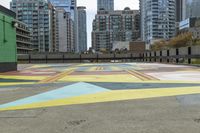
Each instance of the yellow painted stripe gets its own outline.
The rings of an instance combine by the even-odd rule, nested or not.
[[[86,71],[96,71],[97,67],[91,67]]]
[[[65,77],[66,76],[72,73],[73,72],[75,71],[73,70],[69,70],[65,71],[61,73],[54,76],[49,77],[39,82],[40,83],[51,83],[56,81],[60,79]]]
[[[137,78],[143,81],[149,80],[144,77],[134,72],[135,71],[126,70],[128,73]]]
[[[66,76],[63,78],[59,79],[60,82],[134,82],[141,81],[137,78],[132,76],[133,75],[127,74],[121,74],[117,75],[74,75]]]
[[[27,80],[42,80],[48,77],[49,76],[21,76],[7,75],[0,75],[1,78],[6,79],[14,79]]]
[[[130,70],[133,72],[137,74],[138,75],[139,75],[145,79],[150,80],[160,80],[152,76],[148,75],[144,73],[133,70]]]
[[[95,71],[99,71],[100,68],[98,67],[96,67]]]
[[[98,71],[102,68],[98,67],[97,66],[96,71]]]
[[[103,68],[102,66],[100,70],[104,70],[104,66]]]
[[[49,65],[34,65],[32,66],[27,68],[42,68],[49,67]]]
[[[153,89],[133,90],[125,90],[111,91],[95,94],[85,95],[71,98],[67,98],[63,99],[53,100],[45,102],[36,103],[13,107],[0,109],[1,111],[10,110],[29,109],[45,107],[60,106],[66,105],[81,104],[91,103],[108,102],[113,101],[130,100],[139,99],[154,98],[161,97],[174,96],[181,95],[196,94],[200,94],[200,86],[198,87],[194,87],[174,88],[157,89]]]
[[[122,69],[118,67],[114,66],[113,66],[111,67],[110,67],[112,71],[121,71]]]
[[[0,86],[7,86],[20,85],[24,85],[35,84],[37,82],[0,82]]]
[[[88,63],[84,64],[85,63],[81,64],[78,64],[77,67],[86,66],[92,66],[96,63],[90,64],[86,64]]]

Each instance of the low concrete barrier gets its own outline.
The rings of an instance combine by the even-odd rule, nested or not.
[[[56,53],[38,53],[32,54],[18,55],[18,62],[21,63],[57,63],[82,62],[110,62],[114,60],[119,60],[127,62],[128,61],[152,62],[174,63],[191,63],[193,59],[199,59],[200,57],[200,46],[193,46],[191,47],[187,47],[177,48],[159,51],[147,51],[144,53],[133,53],[113,54],[115,53],[107,54],[76,54]]]
[[[73,54],[55,53],[34,53],[36,54],[22,55],[18,55],[18,62],[21,63],[67,63],[72,62],[76,63],[83,62],[109,62],[113,60],[122,60],[127,59],[131,60],[135,59],[134,60],[138,59],[139,55],[140,54],[130,54],[132,53],[124,54]]]
[[[190,47],[186,47],[176,48],[166,50],[158,51],[148,51],[144,53],[141,54],[145,56],[144,57],[143,61],[152,62],[156,62],[173,63],[186,63],[190,64],[192,60],[198,60],[200,57],[200,46],[194,46]]]
[[[200,46],[194,46],[192,47],[191,48],[191,54],[194,55],[199,55],[200,53]]]
[[[84,59],[97,59],[98,58],[98,54],[81,54],[81,58]]]

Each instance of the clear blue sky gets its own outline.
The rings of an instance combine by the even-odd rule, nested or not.
[[[97,1],[98,0],[77,0],[78,3],[76,4],[79,6],[86,6],[87,10],[87,24],[88,40],[88,45],[90,48],[91,44],[91,38],[92,24],[92,20],[93,20],[96,13]],[[115,9],[119,9],[121,10],[125,8],[126,7],[130,7],[132,9],[139,9],[139,0],[114,0],[115,2]],[[8,8],[9,8],[9,4],[11,0],[0,0],[0,4]]]

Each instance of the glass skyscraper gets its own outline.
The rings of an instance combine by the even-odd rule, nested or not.
[[[97,10],[99,10],[103,9],[109,11],[113,11],[114,9],[114,0],[97,0]]]
[[[86,20],[87,22],[86,11],[86,7],[79,6],[81,7],[77,7],[78,15],[78,40],[79,52],[86,52],[87,50],[87,24]]]
[[[142,40],[146,42],[146,48],[149,49],[151,44],[152,44],[157,40],[163,39],[167,40],[175,36],[176,30],[175,31],[176,13],[176,4],[175,0],[140,0],[140,4],[141,22],[141,34]]]
[[[184,6],[184,0],[176,0],[176,21],[179,22],[183,20],[183,11],[185,10],[183,4]]]

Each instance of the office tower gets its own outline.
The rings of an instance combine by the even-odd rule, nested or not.
[[[79,6],[81,7],[77,7],[78,23],[78,40],[79,52],[86,52],[87,50],[87,26],[86,7],[85,7]]]
[[[71,18],[70,14],[67,12],[62,8],[57,8],[55,12],[56,12],[56,28],[55,32],[56,38],[55,36],[56,41],[55,46],[56,44],[56,50],[54,51],[59,52],[74,52],[74,38],[73,33],[74,35],[73,29],[74,31],[73,26],[74,26],[72,21]]]
[[[184,6],[186,9],[186,11],[184,17],[185,15],[184,19],[198,17],[200,17],[200,12],[199,14],[200,10],[200,1],[198,0],[184,0],[186,1]]]
[[[114,0],[97,0],[97,9],[98,11],[103,9],[107,11],[113,11],[114,9]]]
[[[54,7],[52,3],[48,2],[49,6],[50,26],[50,35],[51,41],[50,52],[74,52],[75,48],[74,43],[74,23],[71,17],[71,16],[70,12],[66,12],[66,11],[64,8],[60,7]]]
[[[0,72],[13,71],[17,70],[17,61],[16,44],[16,36],[15,27],[16,25],[14,21],[15,19],[15,13],[0,5]]]
[[[57,22],[56,20],[57,28],[57,34],[56,34],[58,37],[57,41],[58,51],[61,52],[66,52],[68,51],[67,46],[67,18],[68,16],[64,9],[56,9],[56,16]]]
[[[68,26],[69,27],[73,26],[72,29],[74,31],[70,31],[72,30],[70,29],[67,30],[71,33],[73,33],[73,35],[69,35],[68,33],[69,38],[74,37],[72,40],[68,40],[72,43],[74,43],[73,46],[70,44],[71,45],[70,47],[68,43],[67,46],[68,44],[67,48],[71,47],[71,49],[70,50],[68,49],[68,51],[71,51],[79,52],[78,43],[78,34],[77,19],[77,9],[76,0],[48,0],[55,8],[61,10],[59,9],[64,9],[66,13],[67,13],[71,20],[69,20],[70,22]]]
[[[176,30],[175,28],[176,24],[176,8],[175,10],[176,5],[174,4],[176,4],[175,0],[140,0],[140,4],[141,24],[141,35],[143,42],[144,40],[146,44],[146,48],[149,49],[151,44],[158,40],[163,39],[167,40],[175,36]]]
[[[186,0],[176,0],[176,22],[179,22],[183,20],[183,14],[185,9],[184,8],[184,1]]]
[[[49,51],[50,43],[50,36],[49,29],[51,28],[49,22],[49,13],[48,4],[46,0],[36,0],[32,1],[28,0],[12,0],[10,4],[10,9],[16,13],[16,17],[18,20],[23,22],[27,24],[30,31],[31,31],[32,35],[32,43],[34,51],[45,52],[45,51]]]
[[[114,42],[119,41],[124,41],[122,42],[129,41],[133,41],[139,38],[139,28],[140,30],[139,23],[139,11],[137,10],[130,10],[130,8],[126,8],[123,10],[111,11],[107,11],[103,10],[99,11],[98,12],[93,22],[92,41],[92,45],[95,50],[98,51],[104,50],[109,51],[111,50]]]
[[[56,45],[56,36],[57,38],[56,33],[56,27],[57,29],[56,24],[56,9],[49,1],[48,6],[49,10],[49,14],[50,20],[49,19],[50,23],[50,28],[51,26],[50,31],[50,41],[49,52],[56,52],[58,51],[58,47]]]

